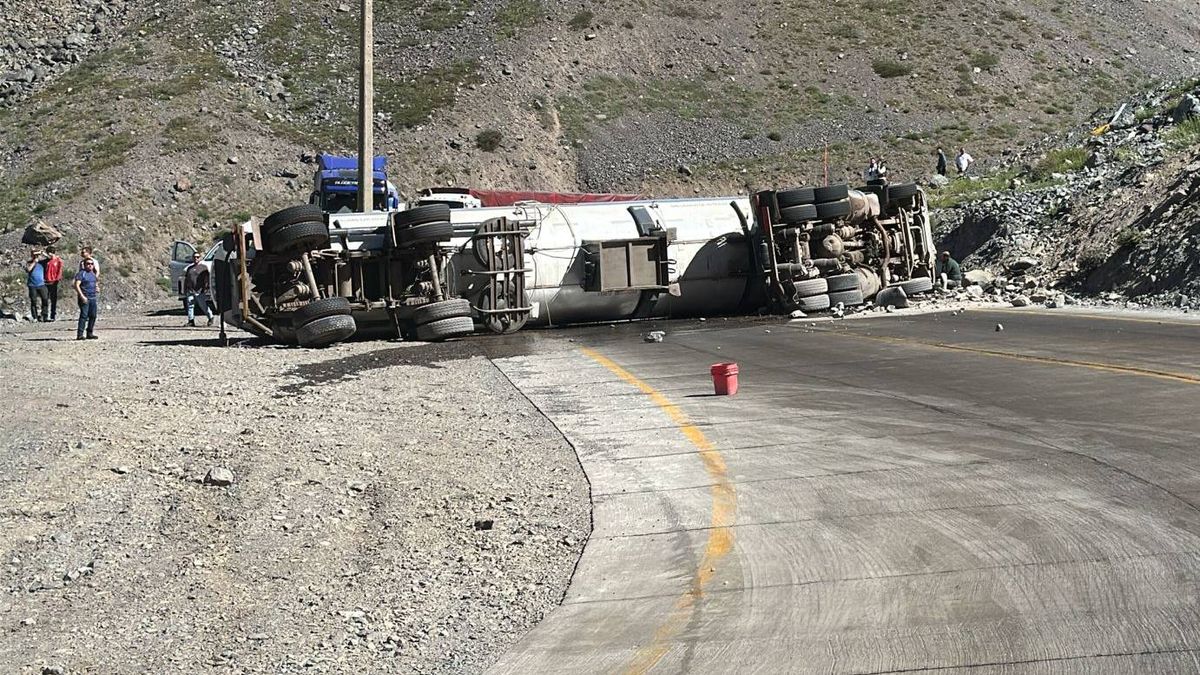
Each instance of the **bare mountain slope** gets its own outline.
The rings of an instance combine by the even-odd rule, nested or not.
[[[856,175],[869,154],[886,153],[895,172],[925,173],[933,146],[967,144],[985,159],[1055,131],[1152,82],[1196,73],[1200,7],[1190,0],[1069,2],[1061,1],[919,3],[914,0],[806,2],[636,2],[572,3],[548,0],[377,0],[378,138],[401,188],[409,192],[435,183],[556,189],[635,189],[657,194],[710,193],[814,180],[823,175],[822,154],[829,143],[833,179]],[[0,92],[0,252],[8,288],[19,282],[17,232],[35,216],[66,228],[71,242],[94,243],[117,273],[109,287],[114,299],[152,295],[165,245],[174,238],[205,239],[244,215],[306,200],[309,170],[299,159],[306,152],[353,149],[355,2],[205,1],[164,6],[143,0],[0,0],[8,39],[0,38]],[[499,131],[501,143],[490,152],[476,146],[483,130]],[[43,66],[31,83],[25,72]]]

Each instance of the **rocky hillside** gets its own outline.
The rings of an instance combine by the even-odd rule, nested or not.
[[[970,268],[983,269],[1002,278],[1020,276],[1023,283],[1102,297],[1116,303],[1200,307],[1200,80],[1129,99],[1122,114],[1111,124],[1108,112],[1062,136],[1046,141],[1012,157],[1007,165],[976,180],[961,180],[933,193],[946,208],[939,215],[942,245]]]
[[[986,164],[1141,90],[1200,71],[1195,49],[1200,7],[1192,0],[1066,2],[1062,0],[917,2],[913,0],[753,1],[732,6],[716,1],[376,0],[377,138],[403,191],[439,184],[548,189],[639,190],[662,195],[728,192],[817,180],[827,146],[833,179],[857,175],[869,154],[886,153],[895,174],[925,174],[935,145],[966,145]],[[306,200],[311,169],[301,158],[319,150],[350,151],[353,144],[356,3],[336,0],[298,5],[280,0],[204,0],[166,5],[145,0],[0,0],[0,286],[20,284],[18,231],[33,219],[44,219],[67,232],[66,248],[93,243],[107,265],[111,300],[154,298],[166,247],[172,239],[206,240],[241,217]]]

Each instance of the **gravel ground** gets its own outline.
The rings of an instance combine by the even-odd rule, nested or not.
[[[6,326],[0,336],[0,371],[10,403],[0,428],[0,587],[0,673],[138,673],[218,673],[479,672],[560,601],[590,529],[589,489],[570,446],[480,353],[476,342],[430,345],[370,342],[317,351],[267,347],[217,348],[215,329],[182,329],[179,315],[103,316],[97,342],[75,342],[72,324]],[[231,486],[205,483],[214,467],[232,471]]]

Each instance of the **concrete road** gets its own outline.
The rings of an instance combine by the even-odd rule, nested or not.
[[[941,671],[989,673],[1199,672],[1200,652],[1200,323],[1033,312],[971,311],[962,313],[818,323],[747,322],[667,324],[664,344],[643,344],[644,325],[537,334],[499,347],[498,365],[574,444],[593,488],[594,530],[564,603],[494,668],[496,673],[879,673]],[[735,397],[713,397],[707,368],[720,360],[740,363],[741,392]]]

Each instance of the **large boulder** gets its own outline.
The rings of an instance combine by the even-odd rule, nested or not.
[[[1185,94],[1172,113],[1172,122],[1178,124],[1188,120],[1193,117],[1200,116],[1200,100],[1195,95],[1189,94]]]
[[[973,269],[964,273],[963,277],[965,282],[969,285],[982,287],[986,289],[991,287],[995,281],[995,275],[989,271],[982,269]]]
[[[52,226],[43,222],[39,222],[29,225],[24,232],[21,240],[23,244],[31,246],[50,246],[55,244],[62,239],[62,234]]]

